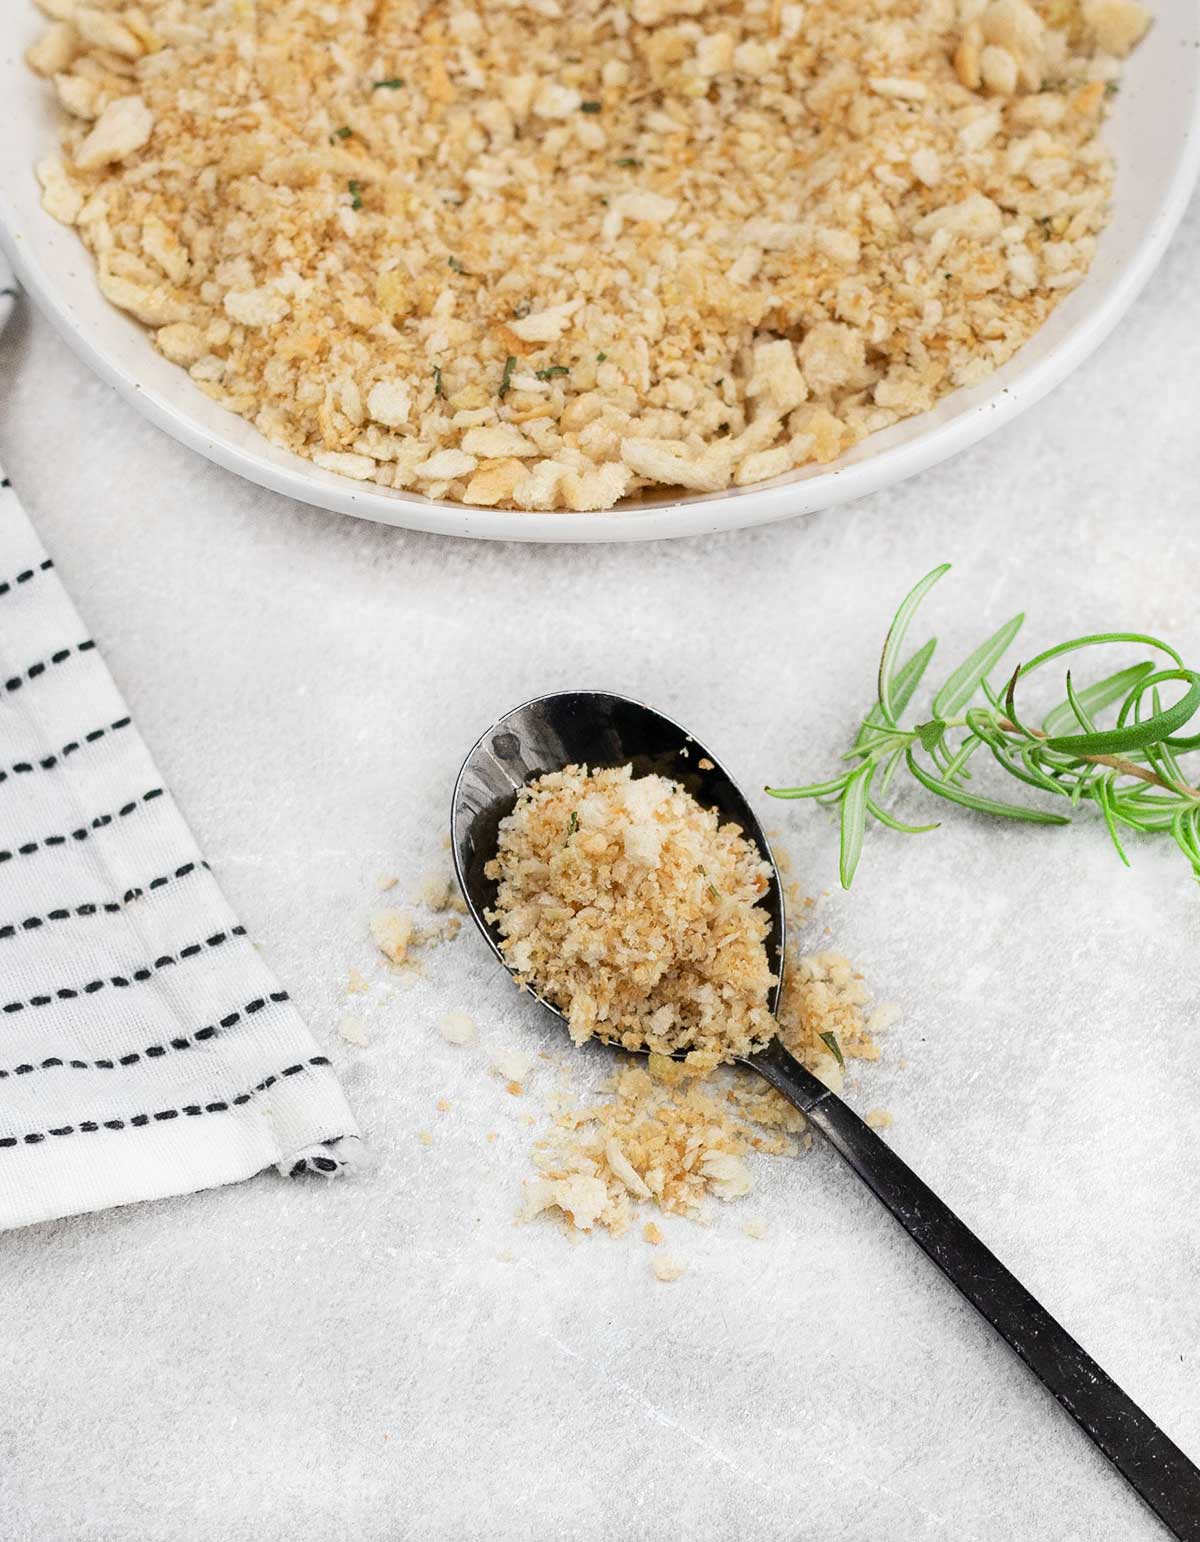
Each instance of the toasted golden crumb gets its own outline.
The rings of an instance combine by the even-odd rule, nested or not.
[[[661,1254],[654,1258],[652,1264],[653,1273],[660,1282],[673,1282],[681,1278],[686,1271],[687,1264],[670,1254]]]
[[[382,893],[387,892],[394,888],[398,883],[398,879],[393,876],[381,876],[377,881],[376,886],[378,891]]]
[[[433,1136],[428,1130],[420,1130],[418,1133],[418,1138],[422,1145],[428,1147],[433,1145]]]
[[[659,1246],[664,1240],[662,1230],[654,1221],[648,1221],[643,1224],[642,1233],[644,1240],[652,1246]]]
[[[666,1054],[684,1050],[695,1068],[750,1053],[775,1031],[766,1000],[774,982],[765,951],[770,919],[759,903],[768,890],[770,868],[736,825],[722,823],[678,785],[656,774],[634,779],[630,766],[595,771],[573,766],[541,777],[521,790],[513,813],[501,822],[496,856],[486,870],[499,883],[494,918],[503,934],[502,949],[518,980],[542,990],[563,1009],[577,1044],[593,1035]]]
[[[404,910],[390,908],[374,912],[369,921],[371,936],[379,950],[394,964],[401,964],[406,961],[413,930],[411,914]]]
[[[215,400],[254,423],[269,440],[340,476],[486,506],[592,511],[656,485],[713,492],[832,460],[858,440],[981,378],[1015,352],[1087,270],[1106,217],[1113,167],[1098,139],[1108,84],[1150,20],[1134,0],[644,0],[613,7],[577,0],[484,6],[467,0],[290,0],[277,4],[53,0],[54,24],[27,56],[62,103],[61,153],[38,166],[47,212],[76,228],[96,259],[101,292],[152,330],[157,346]]]
[[[445,1097],[439,1097],[436,1101],[435,1107],[438,1113],[446,1113],[450,1111],[452,1106],[450,1102]]]
[[[751,1160],[760,1155],[793,1155],[813,1144],[803,1116],[782,1096],[736,1068],[722,1067],[698,1075],[696,1067],[653,1053],[647,1059],[621,1068],[601,1096],[578,1105],[567,1092],[557,1093],[551,1107],[553,1128],[533,1149],[538,1178],[527,1181],[525,1215],[556,1206],[555,1185],[583,1175],[604,1187],[605,1201],[589,1213],[589,1225],[620,1234],[628,1228],[638,1207],[649,1203],[666,1212],[697,1218],[707,1197],[734,1202],[752,1188]],[[842,955],[830,952],[801,956],[790,946],[778,1028],[787,1047],[826,1081],[838,1081],[842,1071],[829,1045],[835,1041],[847,1062],[872,1062],[881,1053],[873,1033],[891,1025],[898,1012],[892,1003],[873,1007],[863,976]],[[748,1235],[757,1236],[758,1221],[747,1220]],[[590,1190],[599,1204],[599,1187]]]
[[[346,989],[348,994],[358,994],[368,992],[370,988],[369,983],[356,968],[351,967],[348,972],[348,981]]]
[[[880,1131],[889,1129],[894,1122],[892,1114],[884,1109],[872,1109],[865,1115],[865,1122],[873,1129]]]

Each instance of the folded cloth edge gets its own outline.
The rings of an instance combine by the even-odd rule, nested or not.
[[[77,1048],[73,1036],[93,1033],[98,1025],[82,1015],[84,1002],[49,1003],[36,1014],[43,1060],[0,1071],[2,1077],[38,1072],[0,1087],[0,1229],[240,1181],[273,1166],[283,1176],[332,1176],[362,1166],[366,1151],[328,1056],[310,1053],[318,1048],[285,992],[270,992],[275,978],[239,927],[246,953],[236,966],[254,976],[254,994],[270,997],[271,1011],[240,1022],[236,1031],[195,1031],[175,1081],[164,1077],[163,1047],[122,1057],[109,1076],[88,1080],[71,1069],[113,1064],[95,1056],[96,1043]],[[39,582],[20,585],[23,605],[37,592],[38,618],[82,636],[82,625],[48,558],[36,564]],[[18,552],[24,564],[42,547],[0,466],[0,554]],[[98,652],[89,642],[87,655],[71,663],[81,671],[79,691],[120,696]],[[33,699],[45,683],[40,676],[14,698],[27,731],[42,733],[40,710]],[[155,817],[174,821],[172,833],[193,840],[167,792],[154,805]],[[0,645],[20,654],[23,634],[11,611],[1,618]],[[228,909],[204,862],[204,872],[188,882],[211,888],[210,904]],[[116,838],[114,825],[106,829],[68,853],[84,854]],[[121,734],[150,762],[134,726]],[[91,1105],[98,1096],[118,1104],[100,1118]],[[267,1073],[234,1079],[235,1062]],[[27,954],[45,930],[16,938]],[[72,758],[69,774],[78,793],[81,755]],[[222,1083],[202,1104],[206,1075]],[[107,1036],[116,1032],[111,1011],[99,1026]],[[44,1118],[38,1093],[30,1097],[34,1084],[46,1085]],[[0,323],[9,300],[0,275]],[[219,1121],[198,1116],[227,1108],[231,1111]],[[136,1073],[121,1074],[127,1060],[141,1063]],[[129,987],[131,980],[113,978],[111,986]]]

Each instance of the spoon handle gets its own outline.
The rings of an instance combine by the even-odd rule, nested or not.
[[[1200,1542],[1200,1471],[1084,1350],[977,1237],[890,1148],[849,1107],[775,1042],[750,1061],[763,1076],[804,1113],[946,1276],[1016,1352],[1180,1542]]]

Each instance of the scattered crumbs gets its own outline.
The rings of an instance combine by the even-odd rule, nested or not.
[[[506,1248],[499,1251],[496,1256],[498,1261],[505,1263],[511,1263],[514,1259],[514,1255],[511,1249]]]
[[[781,875],[789,873],[791,869],[791,859],[789,854],[785,851],[780,851],[775,853],[775,857],[776,865]]]
[[[865,1117],[865,1121],[870,1128],[879,1131],[890,1129],[893,1123],[893,1116],[888,1110],[877,1108],[869,1111]]]
[[[506,1092],[514,1096],[522,1096],[524,1093],[524,1088],[521,1082],[514,1080],[508,1080],[505,1085]]]
[[[353,1015],[346,1015],[338,1022],[338,1033],[345,1042],[360,1047],[366,1047],[370,1042],[365,1023],[360,1017]]]
[[[793,1156],[812,1147],[813,1139],[802,1115],[779,1094],[731,1068],[702,1071],[656,1053],[621,1067],[598,1097],[579,1102],[566,1090],[558,1091],[548,1106],[553,1126],[533,1147],[536,1176],[525,1181],[524,1217],[558,1209],[572,1229],[581,1226],[570,1206],[580,1199],[579,1179],[588,1179],[587,1231],[599,1226],[617,1236],[628,1229],[641,1203],[703,1223],[705,1200],[739,1201],[752,1189],[751,1155]],[[871,1031],[870,993],[862,976],[841,954],[826,952],[801,956],[793,942],[787,949],[787,970],[778,1026],[784,1044],[827,1083],[839,1083],[843,1072],[822,1035],[834,1037],[848,1062],[876,1060],[880,1052]]]
[[[494,1131],[488,1131],[486,1137],[487,1143],[494,1143],[498,1138],[498,1132]]]
[[[742,1228],[745,1235],[756,1240],[762,1240],[767,1234],[767,1225],[764,1219],[760,1217],[751,1217],[745,1221]]]
[[[661,1282],[673,1282],[682,1277],[686,1271],[686,1264],[675,1256],[668,1254],[663,1254],[654,1258],[652,1266],[655,1277]]]
[[[449,1112],[452,1106],[450,1102],[445,1097],[439,1097],[436,1101],[435,1107],[437,1112],[443,1114]]]
[[[660,1246],[664,1239],[661,1228],[654,1221],[648,1221],[643,1224],[642,1231],[643,1239],[652,1246]]]
[[[392,963],[401,964],[405,962],[412,937],[412,918],[409,912],[394,908],[388,908],[375,912],[370,918],[369,926],[372,938],[378,948]]]
[[[465,1045],[475,1040],[477,1031],[474,1020],[461,1011],[453,1011],[443,1015],[438,1021],[437,1028],[442,1038],[448,1043],[456,1045]]]
[[[349,970],[348,976],[347,993],[352,994],[367,993],[370,988],[369,983],[353,965]]]
[[[698,769],[705,771],[709,771],[715,769],[714,764],[711,760],[706,757],[702,757],[697,761]]]
[[[422,1145],[429,1147],[433,1145],[433,1138],[431,1133],[427,1130],[420,1130],[418,1133],[418,1138]]]
[[[378,877],[376,888],[380,893],[387,892],[396,886],[398,879],[394,876],[385,876]]]

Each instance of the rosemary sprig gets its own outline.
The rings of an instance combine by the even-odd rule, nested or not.
[[[950,568],[945,563],[926,575],[901,603],[884,642],[877,679],[877,698],[843,758],[849,768],[829,780],[791,788],[766,788],[776,798],[816,798],[841,805],[840,878],[848,889],[860,859],[868,819],[907,834],[936,829],[938,824],[907,825],[881,805],[902,765],[922,788],[944,800],[984,814],[1046,825],[1070,824],[1070,815],[1032,804],[1003,802],[968,789],[971,759],[982,749],[1010,776],[1038,792],[1066,800],[1073,812],[1086,800],[1098,808],[1121,860],[1129,865],[1120,837],[1121,828],[1170,834],[1200,880],[1200,792],[1177,758],[1200,748],[1200,733],[1180,734],[1200,710],[1200,677],[1169,644],[1147,634],[1124,632],[1091,633],[1048,648],[1013,669],[999,691],[989,681],[1023,625],[1024,615],[1013,616],[954,670],[934,694],[927,718],[907,728],[901,722],[933,656],[937,640],[932,637],[900,663],[910,625],[925,595]],[[1154,651],[1161,659],[1132,664],[1080,687],[1066,669],[1065,697],[1035,726],[1024,721],[1016,704],[1017,684],[1041,667],[1086,648],[1133,644]],[[1175,702],[1164,708],[1161,687],[1178,682],[1187,687]],[[1098,725],[1099,714],[1116,707],[1115,720],[1109,728]]]

